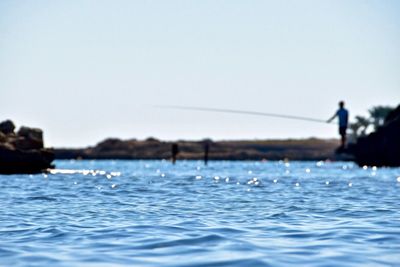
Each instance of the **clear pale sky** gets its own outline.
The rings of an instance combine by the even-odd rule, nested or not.
[[[140,138],[151,136],[168,140],[205,138],[224,139],[304,138],[312,136],[325,138],[336,137],[338,131],[334,125],[270,118],[157,109],[152,106],[163,104],[239,109],[328,119],[335,111],[339,100],[345,100],[352,116],[366,114],[366,110],[374,105],[396,105],[400,103],[400,0],[357,1],[346,0],[324,1],[236,1],[232,0],[164,1],[84,1],[35,1],[1,0],[0,8],[0,120],[10,118],[18,125],[38,126],[44,130],[45,143],[50,146],[80,146],[93,145],[107,137]]]

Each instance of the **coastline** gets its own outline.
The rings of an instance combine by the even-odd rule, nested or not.
[[[315,138],[301,139],[273,140],[234,140],[214,141],[210,140],[190,141],[183,140],[175,141],[164,141],[151,138],[144,140],[135,140],[137,139],[124,140],[113,138],[108,138],[92,147],[80,148],[54,148],[55,159],[124,159],[128,160],[133,159],[155,159],[171,159],[171,148],[174,143],[178,144],[179,148],[178,160],[204,160],[204,145],[207,141],[209,145],[209,160],[285,160],[283,159],[304,161],[313,160],[342,160],[345,158],[340,158],[334,152],[338,145],[338,140],[334,139],[319,139]]]

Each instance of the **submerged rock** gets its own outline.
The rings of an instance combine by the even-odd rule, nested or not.
[[[49,149],[45,149],[43,143],[43,131],[37,128],[21,127],[16,134],[14,131],[15,127],[13,121],[8,120],[0,123],[0,173],[3,174],[30,173],[37,173],[53,167],[52,162],[54,159],[54,153]]]
[[[356,163],[362,166],[364,165],[375,166],[385,166],[394,167],[400,166],[400,105],[390,113],[387,117],[384,125],[379,128],[374,132],[364,137],[358,138],[356,143],[349,146],[348,152],[352,154]]]

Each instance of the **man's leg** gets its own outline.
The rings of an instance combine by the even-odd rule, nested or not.
[[[345,148],[346,142],[346,127],[341,127],[340,126],[339,131],[341,138],[341,148]]]

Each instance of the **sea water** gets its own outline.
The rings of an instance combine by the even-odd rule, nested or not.
[[[400,168],[359,167],[350,162],[278,162],[210,161],[207,167],[200,161],[179,161],[174,165],[167,161],[55,161],[57,169],[48,174],[0,176],[0,265],[5,266],[362,266],[400,266]]]

